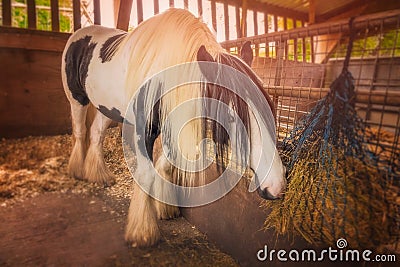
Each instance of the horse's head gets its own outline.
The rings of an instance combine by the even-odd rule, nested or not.
[[[243,46],[240,52],[240,59],[227,53],[219,54],[215,60],[203,45],[197,52],[197,61],[217,62],[232,67],[244,74],[251,80],[253,85],[248,88],[241,88],[247,95],[262,96],[253,98],[256,106],[264,106],[260,109],[251,107],[244,100],[233,93],[223,93],[224,89],[217,86],[211,86],[208,90],[208,97],[215,98],[231,106],[238,115],[246,128],[250,133],[250,166],[253,170],[255,175],[252,191],[256,190],[263,199],[276,199],[282,197],[284,191],[286,187],[286,170],[281,160],[275,144],[275,112],[274,105],[269,96],[263,88],[262,82],[249,66],[252,62],[253,56],[250,42],[246,42]],[[214,76],[211,80],[215,78],[215,73],[210,73],[210,69],[202,69],[203,74],[209,80],[208,76]],[[229,145],[225,135],[221,138],[213,136],[217,142],[226,142],[221,145]],[[266,118],[267,123],[266,127],[259,123],[261,117]],[[234,84],[237,77],[230,77]],[[217,130],[216,133],[221,132],[229,135],[229,133]],[[258,87],[257,93],[253,88]]]

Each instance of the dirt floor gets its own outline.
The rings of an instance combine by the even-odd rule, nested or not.
[[[160,221],[159,225],[162,235],[160,243],[153,247],[144,249],[131,247],[126,244],[123,237],[132,183],[132,179],[123,159],[119,128],[113,128],[109,130],[104,146],[107,165],[116,176],[116,184],[107,188],[68,177],[66,170],[71,144],[71,136],[67,135],[47,137],[31,137],[15,140],[0,140],[0,266],[207,266],[237,266],[236,262],[228,255],[221,252],[200,232],[181,217],[174,220]]]

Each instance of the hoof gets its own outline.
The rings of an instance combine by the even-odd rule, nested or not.
[[[165,220],[173,219],[179,217],[180,213],[180,211],[178,207],[162,203],[156,200],[155,205],[157,216],[158,219]]]

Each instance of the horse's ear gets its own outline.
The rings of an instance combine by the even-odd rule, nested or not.
[[[251,43],[252,42],[248,41],[243,44],[243,45],[240,52],[240,55],[242,59],[247,65],[251,67],[251,66],[253,59],[253,51],[251,47]]]
[[[199,49],[197,53],[197,61],[204,61],[215,62],[214,58],[210,55],[203,44]]]

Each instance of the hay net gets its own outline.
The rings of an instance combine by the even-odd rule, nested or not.
[[[265,205],[272,210],[265,222],[265,228],[275,228],[279,234],[297,234],[313,244],[334,244],[340,238],[345,238],[352,248],[381,248],[385,245],[398,243],[400,222],[399,179],[393,171],[391,166],[382,166],[377,155],[366,146],[366,134],[367,127],[363,120],[357,115],[355,108],[355,93],[353,79],[348,67],[355,31],[351,31],[350,39],[342,72],[336,80],[331,84],[329,93],[319,101],[309,114],[303,116],[283,142],[281,147],[282,157],[287,167],[289,183],[284,199],[277,202],[267,202]],[[353,24],[350,19],[350,29]]]

